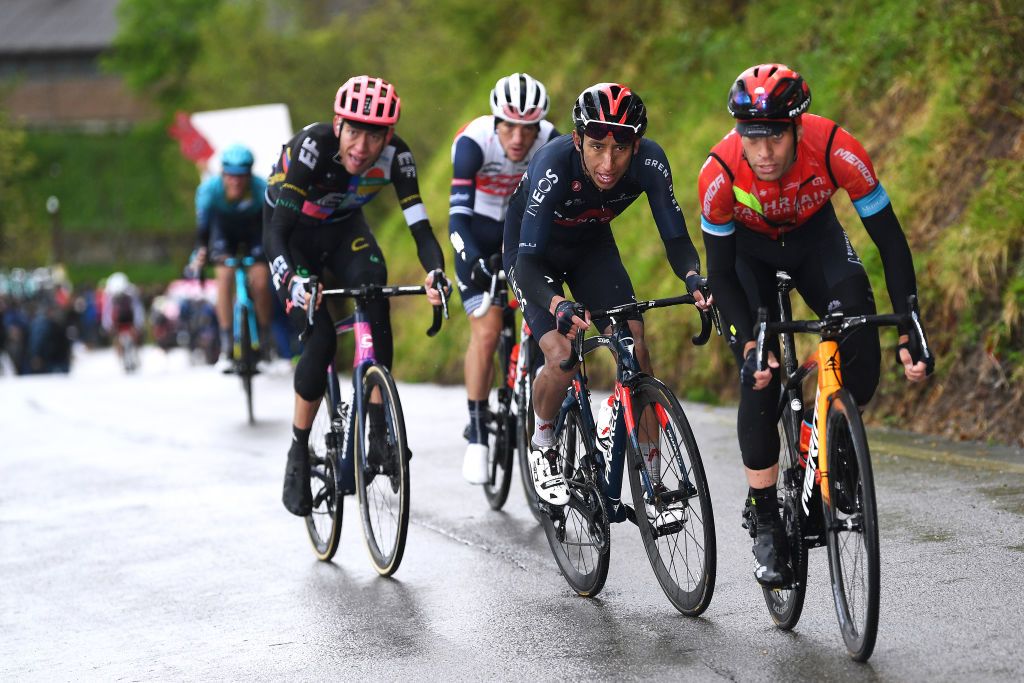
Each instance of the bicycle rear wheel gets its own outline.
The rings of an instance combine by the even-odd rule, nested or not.
[[[710,493],[696,442],[683,410],[670,390],[653,377],[642,377],[630,388],[640,444],[651,444],[658,449],[661,457],[649,461],[628,442],[631,463],[629,477],[638,527],[654,572],[669,601],[683,614],[694,616],[701,614],[709,605],[714,590],[716,574],[716,538]],[[646,466],[650,476],[664,485],[668,491],[655,498],[650,497],[641,480],[640,470]]]
[[[245,397],[249,424],[254,424],[252,380],[255,370],[256,359],[252,344],[249,323],[249,310],[242,306],[238,312],[239,318],[237,323],[240,327],[240,355],[236,366],[236,370],[242,381]]]
[[[359,499],[365,543],[375,569],[383,576],[390,576],[398,569],[404,552],[409,519],[410,486],[407,454],[408,450],[404,418],[396,386],[388,371],[382,365],[370,365],[363,376],[363,414],[357,416],[356,443],[356,487]],[[371,434],[368,406],[374,393],[378,393],[383,402],[386,431],[382,434]],[[370,437],[379,439],[377,451],[371,451]]]
[[[833,595],[838,621],[849,655],[856,661],[866,661],[872,653],[877,633],[880,596],[880,565],[877,514],[871,462],[864,428],[857,406],[847,389],[841,389],[831,399],[826,421],[827,473],[828,477],[827,496],[823,492],[822,500]]]
[[[309,438],[309,446],[311,465],[311,489],[313,497],[313,512],[305,518],[307,530],[316,555],[322,561],[332,560],[338,548],[343,518],[343,498],[336,490],[337,449],[341,440],[331,429],[333,407],[328,394],[323,399],[313,423]]]
[[[513,452],[515,445],[515,434],[516,418],[512,411],[510,390],[502,386],[498,391],[497,410],[492,413],[493,419],[488,426],[488,480],[483,486],[485,495],[491,508],[495,510],[501,510],[506,501],[509,493],[513,463]]]
[[[783,630],[792,629],[800,619],[804,603],[807,579],[807,547],[803,539],[803,518],[800,513],[803,478],[805,470],[798,460],[800,417],[795,416],[787,400],[779,423],[780,443],[779,470],[777,487],[781,516],[789,543],[790,557],[793,573],[793,584],[785,588],[772,588],[762,587],[765,601],[774,623]]]
[[[557,445],[563,471],[569,486],[570,496],[568,504],[562,507],[542,506],[542,523],[550,548],[563,575],[571,587],[581,596],[592,597],[598,594],[606,581],[610,558],[610,535],[609,522],[603,495],[596,485],[592,470],[585,457],[594,440],[585,434],[578,408],[573,407],[569,412]]]

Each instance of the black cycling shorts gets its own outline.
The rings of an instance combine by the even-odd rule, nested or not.
[[[582,304],[589,310],[601,310],[636,301],[633,286],[622,261],[609,225],[607,229],[595,230],[586,242],[574,241],[560,241],[552,238],[544,252],[544,277],[548,278],[556,290],[562,291],[562,285],[568,285],[573,300]],[[549,310],[550,301],[540,302],[523,301],[520,296],[520,306],[535,338],[539,340],[548,332],[557,329],[556,320]],[[593,321],[598,330],[604,330],[611,322],[607,319]],[[506,270],[511,273],[513,288],[515,275],[514,262],[506,263]],[[627,319],[642,320],[641,314],[631,314]]]
[[[492,254],[501,254],[504,223],[479,214],[474,214],[470,226],[471,238],[480,251],[480,256],[486,261]],[[466,314],[470,314],[478,308],[483,298],[484,292],[471,281],[470,275],[475,262],[464,261],[457,252],[454,261],[458,289]],[[504,304],[504,299],[494,301],[496,306]]]
[[[225,258],[236,256],[240,247],[244,245],[245,251],[241,256],[249,256],[259,260],[264,259],[264,252],[262,242],[262,227],[260,214],[229,217],[215,213],[211,218],[209,242],[209,261],[216,263],[222,262]]]
[[[818,317],[837,310],[850,314],[874,314],[876,310],[873,294],[864,267],[833,211],[823,209],[817,219],[786,235],[784,242],[738,227],[736,269],[749,303],[752,317],[756,319],[758,306],[767,306],[774,321],[779,317],[776,288],[776,272],[783,269],[791,276],[795,289]],[[780,391],[779,372],[775,371],[769,386],[759,391],[742,386],[738,416],[738,438],[745,467],[756,470],[766,469],[777,463],[779,451],[776,413]],[[881,359],[878,330],[870,327],[862,327],[842,338],[840,348],[843,380],[860,407],[866,405],[873,395],[878,383]],[[780,358],[778,337],[767,340],[766,348]],[[738,363],[742,365],[742,344],[732,347]]]

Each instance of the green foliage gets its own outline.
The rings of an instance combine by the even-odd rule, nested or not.
[[[10,122],[6,112],[0,109],[0,265],[9,266],[41,265],[44,261],[49,248],[48,233],[32,223],[30,216],[30,206],[25,193],[30,184],[25,180],[35,165],[35,161],[28,148],[25,132]]]
[[[218,8],[221,0],[122,0],[117,7],[118,32],[114,40],[114,52],[106,59],[106,66],[124,76],[129,86],[153,96],[158,102],[167,106],[176,106],[183,96],[183,81],[202,45],[199,33],[203,19]]]
[[[61,201],[61,219],[64,229],[71,232],[152,231],[186,228],[193,222],[192,197],[195,189],[196,177],[194,168],[182,159],[175,143],[169,139],[161,126],[149,126],[122,133],[89,134],[85,133],[37,131],[27,135],[27,143],[37,161],[33,170],[22,170],[25,182],[22,195],[31,211],[33,223],[41,227],[49,225],[44,209],[46,198],[53,194]]]

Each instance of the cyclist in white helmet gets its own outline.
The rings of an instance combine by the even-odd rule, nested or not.
[[[459,291],[470,323],[470,340],[465,356],[464,369],[470,422],[466,435],[469,441],[463,463],[463,476],[469,483],[482,484],[487,481],[487,447],[486,414],[488,397],[493,380],[494,357],[502,324],[501,301],[480,318],[473,317],[491,283],[493,268],[499,267],[505,215],[509,200],[534,153],[559,134],[545,118],[549,109],[549,101],[544,84],[525,73],[515,73],[499,79],[490,94],[491,114],[475,118],[460,129],[452,145],[453,177],[451,184],[449,230],[455,253],[455,267]]]

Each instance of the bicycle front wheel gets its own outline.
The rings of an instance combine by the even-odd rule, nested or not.
[[[563,471],[569,486],[570,496],[568,504],[561,507],[542,505],[542,524],[552,552],[567,583],[581,596],[592,597],[598,594],[606,581],[610,558],[610,535],[609,522],[603,495],[597,487],[592,470],[585,457],[594,440],[585,434],[579,409],[574,406],[569,412],[557,445]]]
[[[334,433],[331,426],[333,411],[329,395],[325,395],[313,422],[309,438],[309,448],[311,463],[311,489],[313,497],[313,510],[305,519],[308,534],[316,555],[321,561],[330,561],[338,549],[343,517],[343,497],[338,494],[336,487],[337,449],[341,441],[340,435]]]
[[[410,493],[407,440],[403,414],[396,386],[388,371],[382,365],[370,365],[363,376],[362,391],[363,414],[358,416],[356,434],[356,486],[359,500],[365,543],[375,569],[383,576],[390,576],[398,569],[404,552],[408,528]],[[383,403],[383,425],[371,425],[369,417],[371,401]]]
[[[492,413],[493,418],[488,425],[488,480],[483,486],[485,496],[491,508],[495,510],[501,510],[508,497],[511,481],[511,473],[513,465],[513,452],[515,445],[516,416],[512,413],[511,392],[506,387],[498,390],[497,410]]]
[[[637,441],[646,452],[638,453],[629,439],[630,460],[629,477],[638,527],[654,572],[669,601],[683,614],[695,616],[705,611],[713,595],[716,575],[716,538],[710,493],[695,439],[682,408],[670,390],[653,377],[642,377],[630,388],[637,427]],[[652,490],[646,488],[639,473],[646,466]],[[653,496],[653,485],[660,482],[665,488]]]
[[[856,661],[866,661],[872,653],[877,633],[880,596],[880,565],[877,514],[871,462],[864,428],[857,406],[847,389],[841,389],[831,399],[826,421],[827,475],[828,479],[827,496],[823,490],[822,500],[833,595],[838,621],[849,655]]]
[[[762,587],[765,601],[774,623],[783,630],[791,630],[800,619],[804,603],[807,579],[807,546],[804,541],[803,517],[800,512],[802,488],[805,469],[798,460],[800,420],[803,416],[795,416],[787,400],[779,423],[780,445],[779,470],[777,488],[781,516],[789,543],[789,552],[793,573],[793,582],[789,587],[777,588]]]

